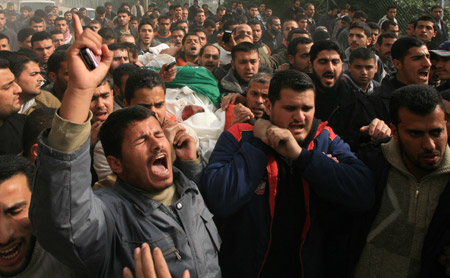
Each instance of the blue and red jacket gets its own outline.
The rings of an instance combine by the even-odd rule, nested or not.
[[[264,269],[273,243],[272,232],[277,222],[276,215],[278,198],[277,194],[285,183],[301,188],[297,196],[289,196],[297,199],[303,209],[298,220],[300,227],[298,238],[298,263],[301,277],[346,277],[350,272],[350,265],[347,261],[347,252],[353,250],[351,239],[357,217],[372,207],[374,200],[373,178],[369,169],[351,153],[349,146],[340,139],[326,124],[315,120],[316,124],[310,135],[310,142],[307,142],[298,158],[294,160],[289,160],[279,155],[259,139],[253,136],[253,126],[246,124],[236,124],[223,133],[219,139],[203,174],[201,186],[202,193],[209,208],[219,220],[223,243],[221,248],[220,261],[223,277],[265,277]],[[339,163],[325,155],[330,154],[338,159]]]

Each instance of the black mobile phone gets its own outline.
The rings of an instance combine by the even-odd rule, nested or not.
[[[167,71],[171,69],[172,67],[176,65],[176,61],[171,62],[166,68],[165,71]]]
[[[98,67],[99,61],[100,63],[101,58],[99,55],[95,55],[89,48],[84,48],[80,50],[80,54],[85,64],[88,69],[93,70]]]
[[[228,43],[230,40],[232,32],[231,30],[225,30],[223,35],[222,40],[223,42]]]

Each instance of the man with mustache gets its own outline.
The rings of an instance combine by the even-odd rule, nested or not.
[[[214,45],[208,44],[204,46],[203,46],[200,51],[198,60],[198,64],[206,68],[214,74],[215,71],[219,68],[220,64],[220,51],[218,47]]]
[[[366,166],[352,154],[347,144],[324,123],[314,117],[315,107],[315,86],[307,75],[296,70],[287,70],[275,73],[270,82],[268,97],[263,101],[267,117],[259,118],[253,126],[247,123],[237,123],[222,133],[203,173],[201,185],[202,193],[209,207],[219,220],[224,220],[222,230],[221,268],[225,277],[349,277],[347,270],[348,249],[352,243],[350,229],[340,229],[347,225],[352,225],[351,214],[366,211],[371,207],[372,195],[371,177]]]
[[[164,252],[172,277],[179,277],[188,268],[192,277],[221,277],[218,261],[219,237],[210,212],[206,207],[195,182],[199,180],[202,169],[193,138],[185,134],[174,139],[177,147],[172,151],[177,155],[176,163],[186,174],[173,165],[171,147],[154,112],[142,106],[127,107],[112,113],[102,125],[99,135],[109,165],[118,178],[114,187],[93,192],[91,188],[89,141],[91,115],[89,108],[95,91],[106,75],[114,56],[105,45],[101,45],[101,36],[89,29],[83,31],[79,17],[74,15],[75,34],[76,40],[67,51],[67,59],[70,78],[61,108],[55,116],[52,128],[40,137],[36,177],[30,209],[30,218],[35,235],[45,249],[84,277],[122,277],[122,268],[127,267],[134,271],[133,250],[145,243],[150,243],[152,249],[158,248]],[[96,70],[88,70],[78,52],[87,46],[95,53],[101,55],[101,60]]]
[[[393,91],[404,86],[414,84],[428,84],[428,79],[431,67],[430,54],[426,45],[424,42],[416,38],[410,37],[406,37],[396,40],[391,49],[392,60],[397,72],[395,75],[383,79],[382,84],[379,91],[376,93],[382,100],[386,109],[389,110],[389,102],[392,95]]]
[[[323,121],[327,121],[334,131],[349,144],[353,151],[357,150],[360,144],[371,140],[383,138],[391,135],[391,131],[385,122],[389,119],[387,112],[380,100],[374,97],[361,94],[354,94],[347,84],[341,80],[342,70],[343,65],[342,60],[343,55],[338,44],[332,41],[320,41],[311,46],[310,57],[312,65],[312,78],[316,86],[316,108],[315,117]]]
[[[370,212],[362,217],[366,221],[361,240],[362,253],[356,268],[354,277],[369,277],[373,276],[386,277],[445,277],[449,269],[449,255],[445,251],[448,247],[450,230],[448,226],[448,218],[450,191],[450,150],[447,144],[447,134],[445,108],[440,95],[435,89],[425,85],[408,85],[396,90],[390,100],[391,128],[394,136],[388,142],[375,147],[366,149],[360,153],[360,157],[376,175],[376,204]]]
[[[245,96],[245,103],[238,103],[233,107],[234,123],[238,123],[253,122],[257,119],[262,117],[264,113],[264,102],[268,95],[270,81],[272,77],[272,74],[264,73],[258,73],[251,78],[249,82],[249,86],[246,91]]]

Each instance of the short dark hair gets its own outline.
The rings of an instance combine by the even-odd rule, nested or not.
[[[113,83],[119,87],[122,85],[121,83],[122,79],[121,81],[122,76],[127,75],[129,75],[134,72],[140,69],[140,67],[133,63],[127,63],[119,65],[114,71],[113,74]]]
[[[12,55],[7,58],[9,60],[10,66],[10,70],[17,79],[20,75],[25,69],[27,64],[31,62],[38,63],[39,61],[28,55],[24,53],[13,53],[13,55]]]
[[[49,57],[47,64],[47,67],[49,74],[50,72],[57,73],[60,67],[62,62],[66,61],[66,50],[62,50],[58,49]]]
[[[245,52],[247,53],[255,51],[257,54],[258,52],[257,48],[253,43],[247,42],[242,42],[233,47],[232,52],[232,59],[233,61],[236,57],[236,53],[239,52]],[[258,55],[259,57],[259,54]]]
[[[0,40],[5,39],[7,39],[9,45],[9,37],[4,34],[5,33],[0,33]]]
[[[339,55],[342,61],[343,59],[343,54],[340,47],[336,42],[329,40],[322,40],[324,41],[319,41],[315,43],[314,44],[311,48],[310,55],[310,60],[312,64],[317,57],[320,52],[325,50],[330,51],[336,51]]]
[[[182,31],[184,35],[183,36],[187,35],[186,34],[186,30],[184,28],[180,27],[175,27],[171,30],[172,34],[176,31]]]
[[[297,53],[297,46],[300,44],[310,44],[314,42],[309,38],[301,37],[297,37],[290,41],[287,49],[288,51],[288,55],[290,55],[295,56]]]
[[[129,42],[124,42],[121,44],[125,45],[128,51],[129,55],[131,55],[134,59],[138,59],[137,58],[139,54],[139,49],[137,45],[133,43]]]
[[[102,27],[98,32],[98,33],[103,39],[107,39],[107,40],[111,39],[115,39],[115,34],[113,29],[109,27]]]
[[[355,22],[350,25],[349,30],[350,32],[350,30],[358,28],[358,29],[362,29],[367,37],[370,38],[371,34],[371,31],[369,27],[366,23],[362,22]]]
[[[355,13],[353,19],[363,18],[367,19],[368,17],[366,13],[360,10],[356,12]]]
[[[436,25],[435,27],[436,23],[435,21],[431,16],[425,15],[420,17],[419,17],[414,24],[414,28],[416,28],[419,21],[425,21],[432,22],[433,24],[433,30],[436,30]]]
[[[182,40],[182,44],[183,46],[186,40],[189,36],[196,36],[198,38],[200,37],[195,33],[190,30],[190,32],[185,35]]]
[[[122,157],[122,143],[125,136],[125,130],[133,123],[142,121],[152,116],[156,117],[154,112],[149,109],[145,108],[141,106],[134,106],[120,109],[110,114],[107,119],[102,125],[99,132],[99,137],[102,144],[104,150],[105,156],[112,156],[121,159]]]
[[[164,20],[169,19],[170,21],[170,17],[166,15],[160,15],[158,18],[158,22],[159,24],[161,20],[164,19]]]
[[[413,113],[421,116],[425,116],[429,114],[434,111],[438,105],[445,111],[445,108],[440,93],[435,89],[427,85],[414,84],[405,86],[394,91],[390,100],[390,106],[389,104],[390,111],[391,121],[394,125],[398,125],[400,120],[398,113],[399,109],[403,107]]]
[[[141,27],[144,25],[150,25],[154,31],[155,27],[151,21],[149,20],[145,20],[145,19],[141,21],[138,26],[138,31],[140,31]]]
[[[394,33],[390,32],[386,32],[384,33],[379,36],[378,35],[377,41],[376,43],[381,46],[383,42],[383,39],[387,38],[394,39],[398,38],[398,36]]]
[[[103,6],[98,6],[95,11],[95,13],[100,15],[105,14],[106,14],[106,8]]]
[[[205,45],[200,49],[199,56],[200,57],[202,56],[204,52],[207,47],[213,47],[217,49],[220,56],[220,49],[215,45],[211,44],[207,44]]]
[[[31,17],[29,21],[29,25],[30,27],[32,22],[38,23],[40,23],[44,22],[43,18],[35,15],[36,16]]]
[[[33,34],[31,40],[31,44],[33,47],[34,42],[46,40],[52,40],[51,35],[46,31],[41,31]]]
[[[126,83],[125,92],[125,98],[129,104],[134,96],[135,91],[139,89],[144,88],[152,89],[156,87],[161,87],[165,90],[165,85],[158,73],[154,71],[146,69],[140,69],[130,74],[128,79]]]
[[[365,23],[369,26],[370,29],[375,29],[380,30],[380,28],[377,23],[373,22],[367,22],[369,23]]]
[[[352,64],[355,59],[359,59],[364,60],[374,59],[375,62],[376,60],[375,55],[373,51],[367,48],[359,48],[357,49],[352,51],[349,58],[349,64]]]
[[[430,9],[431,13],[434,9],[439,9],[437,8],[442,9],[443,9],[443,7],[439,5],[433,5]]]
[[[117,12],[117,14],[122,13],[126,13],[129,17],[131,14],[128,10],[123,7],[120,7]]]
[[[299,71],[290,69],[285,71],[281,71],[274,74],[271,80],[269,88],[268,98],[272,105],[281,98],[280,94],[282,89],[287,88],[294,90],[294,91],[303,92],[307,90],[313,90],[315,93],[315,87],[313,82],[309,76]]]
[[[23,156],[29,158],[31,154],[30,151],[32,145],[37,143],[37,139],[40,133],[44,130],[51,127],[52,123],[55,114],[56,108],[50,108],[46,107],[44,108],[39,108],[33,111],[27,118],[24,125],[23,132],[22,140]]]
[[[18,41],[21,42],[26,41],[24,40],[30,36],[30,35],[32,36],[36,31],[34,29],[30,28],[27,27],[20,30],[17,35],[18,37]]]
[[[391,51],[392,59],[398,60],[402,62],[403,62],[404,57],[408,54],[410,48],[415,47],[421,47],[426,44],[425,43],[418,39],[414,37],[405,37],[398,39],[393,45]]]
[[[271,16],[267,18],[266,25],[271,25],[273,24],[273,20],[279,19],[277,20],[281,19],[280,18],[276,16]]]
[[[204,23],[203,27],[205,28],[207,27],[211,27],[216,28],[216,25],[214,20],[208,18],[208,19],[205,20]]]
[[[59,21],[65,21],[66,23],[67,24],[68,24],[67,20],[63,17],[57,17],[54,21],[55,23]]]
[[[31,192],[34,177],[35,167],[32,163],[23,157],[19,156],[11,155],[0,155],[0,184],[18,174],[22,174],[26,176],[28,184],[27,185]]]
[[[122,43],[116,42],[114,43],[112,43],[108,45],[108,49],[111,50],[111,51],[120,49],[121,50],[128,50],[127,46]]]
[[[309,36],[309,35],[308,31],[307,31],[303,29],[297,28],[295,28],[293,29],[289,32],[287,37],[287,41],[290,42],[294,34],[305,34]]]
[[[399,25],[395,22],[391,20],[386,20],[382,23],[381,27],[381,31],[382,30],[385,32],[390,28],[388,27],[392,25],[395,26]]]

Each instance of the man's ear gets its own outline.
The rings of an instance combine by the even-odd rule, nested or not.
[[[56,80],[56,73],[52,72],[50,72],[49,71],[48,76],[52,82],[55,82]]]
[[[107,156],[107,161],[112,171],[117,174],[121,174],[123,171],[122,163],[121,163],[120,159],[117,158],[113,156]]]
[[[394,59],[392,61],[394,66],[397,70],[401,70],[402,68],[402,62],[400,60]]]
[[[120,89],[117,85],[113,85],[112,89],[114,93],[114,96],[119,96],[120,94]]]
[[[272,106],[272,104],[268,98],[267,97],[264,101],[265,111],[267,115],[271,116]]]
[[[38,144],[37,143],[33,144],[30,148],[30,154],[33,160],[33,161],[37,158],[38,154]]]
[[[392,132],[393,137],[397,142],[398,140],[398,131],[397,126],[392,123],[390,123],[390,128]]]
[[[294,56],[293,56],[289,54],[288,57],[289,64],[292,65],[294,64]]]

